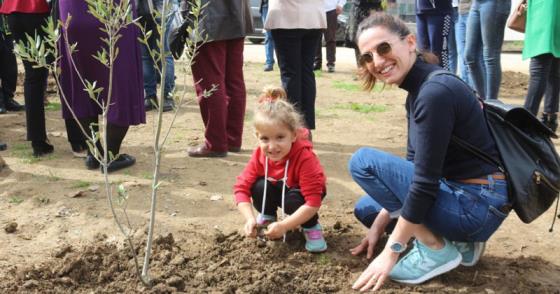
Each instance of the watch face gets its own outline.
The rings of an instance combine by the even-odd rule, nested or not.
[[[393,252],[395,252],[400,253],[404,251],[406,247],[402,244],[398,242],[393,242],[390,247]]]

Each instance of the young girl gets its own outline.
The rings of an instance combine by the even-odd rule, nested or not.
[[[313,153],[312,144],[308,139],[309,131],[302,127],[302,117],[286,99],[286,94],[282,88],[266,88],[261,96],[254,117],[254,125],[259,145],[253,153],[249,162],[243,171],[238,177],[234,189],[235,200],[239,210],[246,220],[244,231],[247,236],[255,238],[257,234],[257,226],[267,225],[266,236],[271,239],[281,238],[287,231],[302,226],[306,242],[305,248],[310,252],[322,252],[326,250],[327,246],[322,234],[322,229],[318,221],[318,210],[326,193],[325,176],[317,156]],[[277,222],[276,211],[279,206],[289,216]],[[260,213],[255,217],[252,206],[256,208]]]

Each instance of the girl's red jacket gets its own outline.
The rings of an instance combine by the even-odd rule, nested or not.
[[[318,158],[314,153],[312,149],[312,143],[306,139],[298,138],[293,144],[288,156],[280,161],[274,162],[268,159],[268,179],[273,183],[283,178],[287,160],[289,160],[287,176],[287,187],[291,189],[295,188],[299,188],[308,206],[316,207],[320,207],[322,196],[326,191],[326,177]],[[236,204],[243,202],[251,202],[251,188],[257,179],[265,176],[265,156],[259,147],[254,150],[250,160],[243,171],[237,178],[236,184],[234,186],[234,194]]]
[[[0,9],[0,14],[10,14],[15,12],[24,13],[36,13],[40,14],[43,13],[47,13],[50,11],[47,2],[44,0],[4,0]]]

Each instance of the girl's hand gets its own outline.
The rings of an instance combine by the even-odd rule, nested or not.
[[[247,220],[244,226],[244,230],[245,236],[253,238],[256,238],[257,234],[257,224],[255,219],[254,218],[252,219]]]
[[[398,259],[399,254],[393,252],[389,249],[385,248],[380,255],[375,258],[370,264],[367,268],[360,276],[353,285],[352,288],[361,292],[368,290],[373,287],[372,291],[378,291],[384,283],[388,278],[391,271]]]
[[[360,254],[361,253],[365,250],[367,250],[366,258],[369,259],[373,257],[373,253],[375,245],[376,245],[380,238],[382,234],[383,233],[377,233],[377,230],[371,229],[369,229],[365,237],[361,240],[360,244],[350,250],[351,254],[355,256]]]
[[[287,229],[281,222],[274,222],[270,224],[269,224],[265,234],[271,240],[280,238],[286,233]]]

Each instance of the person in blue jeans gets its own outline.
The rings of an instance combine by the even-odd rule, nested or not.
[[[485,247],[485,243],[501,224],[511,209],[507,194],[507,183],[505,177],[497,168],[464,151],[452,142],[452,137],[457,137],[486,152],[496,160],[499,156],[495,142],[489,131],[481,106],[475,94],[466,83],[437,65],[425,62],[435,59],[427,54],[416,52],[416,39],[404,22],[393,16],[382,13],[374,13],[361,23],[358,33],[358,45],[361,52],[360,63],[360,72],[365,88],[371,91],[377,81],[398,86],[409,93],[406,102],[408,125],[408,142],[406,159],[372,148],[362,148],[353,154],[349,162],[349,171],[355,181],[367,194],[356,203],[355,216],[370,229],[359,245],[350,250],[354,256],[367,251],[367,257],[372,258],[373,249],[385,232],[391,231],[385,247],[353,284],[354,289],[364,291],[369,289],[378,290],[388,278],[401,283],[418,284],[462,265],[471,266],[477,263]],[[408,246],[412,246],[411,250],[399,260],[400,255]],[[442,73],[432,74],[439,69]],[[412,238],[412,245],[407,245]]]
[[[418,48],[422,51],[430,52],[436,55],[439,59],[439,64],[444,68],[450,70],[449,57],[449,37],[453,27],[452,15],[453,11],[451,0],[416,0],[416,16],[417,42]]]
[[[163,106],[163,112],[172,111],[174,107],[173,92],[175,85],[175,78],[174,61],[169,48],[169,36],[171,32],[171,18],[178,8],[177,0],[140,0],[143,1],[151,1],[150,9],[158,10],[161,14],[163,7],[165,1],[168,12],[165,27],[166,33],[164,39],[164,50],[166,55],[163,59],[166,61],[165,80],[161,82],[161,76],[157,67],[162,68],[161,64],[157,64],[149,53],[149,49],[155,52],[159,52],[157,42],[160,38],[156,28],[157,24],[161,24],[161,19],[153,17],[154,13],[142,16],[140,23],[146,27],[146,31],[152,31],[152,34],[148,40],[148,46],[142,43],[142,53],[143,73],[145,97],[145,110],[152,110],[157,104],[157,84],[163,82],[164,91]]]
[[[511,8],[511,0],[473,0],[467,24],[465,51],[465,59],[470,71],[473,84],[480,96],[484,99],[497,99],[501,80],[501,50],[504,38],[505,25]],[[484,69],[480,67],[479,62],[481,56],[484,63]],[[482,56],[478,55],[482,47]]]
[[[265,72],[272,71],[275,62],[274,57],[274,41],[272,35],[270,31],[266,30],[265,33],[265,39],[264,43],[266,59],[264,69]],[[266,18],[268,14],[268,0],[261,0],[261,4],[260,8],[261,18],[263,25],[266,21]]]
[[[472,0],[459,0],[458,12],[457,21],[455,24],[455,39],[457,51],[457,63],[458,73],[460,77],[472,87],[474,88],[474,85],[470,76],[470,72],[466,62],[464,54],[465,50],[467,22],[469,15]],[[482,58],[478,59],[479,66],[482,70],[483,74],[485,74],[484,64]],[[483,56],[482,47],[483,46],[479,46],[479,51],[478,56]]]

